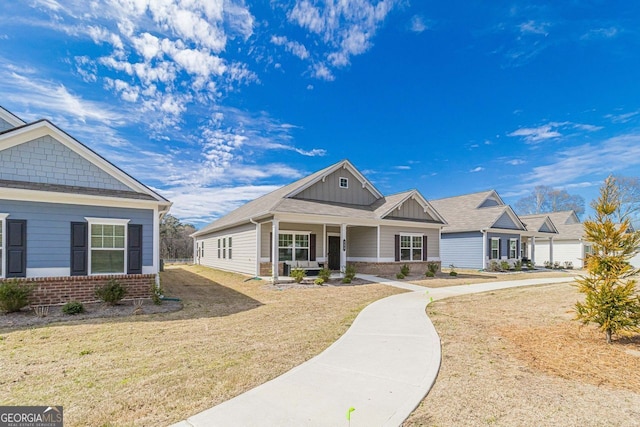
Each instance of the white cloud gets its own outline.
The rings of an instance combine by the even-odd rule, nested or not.
[[[610,39],[615,37],[619,34],[620,30],[615,27],[608,27],[606,28],[599,28],[593,29],[582,35],[581,38],[583,40]]]
[[[513,137],[521,137],[529,144],[536,144],[540,142],[552,139],[557,139],[566,136],[559,131],[564,130],[580,130],[590,132],[594,132],[602,129],[602,127],[593,125],[568,122],[549,122],[547,124],[531,128],[520,128],[506,135]]]
[[[526,163],[524,160],[520,159],[512,159],[505,162],[510,165],[515,166],[521,165]]]
[[[329,68],[323,63],[318,63],[313,66],[312,73],[313,77],[323,80],[328,81],[333,81],[335,78],[333,74]]]
[[[612,121],[610,122],[617,123],[625,123],[629,122],[632,118],[640,114],[640,111],[636,111],[632,112],[619,114],[608,114],[604,117],[610,120]]]
[[[410,25],[409,27],[411,31],[417,33],[421,33],[428,29],[427,25],[425,22],[423,17],[418,15],[414,15],[411,19]]]
[[[475,168],[470,170],[469,172],[474,173],[480,172],[484,170],[484,168],[480,166],[479,166]]]
[[[398,170],[410,170],[411,168],[411,166],[407,165],[400,165],[393,167]]]
[[[289,41],[286,36],[272,36],[271,41],[274,44],[280,46],[285,46],[286,50],[288,51],[297,57],[303,60],[309,58],[309,53],[304,45],[295,41]]]
[[[531,20],[522,23],[518,26],[521,33],[526,34],[532,34],[548,36],[548,29],[550,26],[550,24],[546,22],[537,22],[533,20]]]

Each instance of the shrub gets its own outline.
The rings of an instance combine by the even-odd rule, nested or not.
[[[151,296],[152,302],[156,305],[161,305],[163,301],[162,298],[163,294],[163,290],[160,285],[156,285],[154,282],[151,286]]]
[[[322,286],[325,282],[325,280],[323,278],[319,277],[315,279],[314,282],[315,285]]]
[[[521,271],[522,269],[522,261],[518,260],[514,263],[514,269],[517,271]]]
[[[350,281],[348,283],[355,278],[356,274],[356,270],[354,265],[350,264],[348,265],[347,265],[344,272],[345,276],[346,279],[347,277]]]
[[[545,268],[550,269],[553,267],[552,263],[549,261],[545,261],[543,264]]]
[[[560,269],[561,267],[561,266],[560,262],[556,261],[555,261],[553,265],[553,268],[556,269]]]
[[[82,303],[77,301],[73,301],[66,303],[62,308],[62,312],[65,314],[70,315],[74,315],[82,313],[86,310],[85,309]]]
[[[454,264],[450,264],[450,270],[449,275],[452,276],[457,276],[458,273],[455,271],[455,267]]]
[[[435,277],[435,273],[429,270],[428,269],[425,273],[425,276],[428,277]]]
[[[331,270],[330,270],[327,268],[322,268],[318,273],[318,278],[322,279],[324,281],[322,282],[327,282],[330,280]]]
[[[347,284],[351,283],[352,281],[352,279],[348,277],[344,277],[342,280],[342,283]]]
[[[33,286],[27,284],[17,279],[10,279],[0,284],[0,308],[7,312],[16,312],[28,305],[31,294],[33,290]]]
[[[489,267],[489,271],[496,272],[501,271],[500,265],[499,265],[497,261],[494,260],[490,262]]]
[[[501,271],[508,271],[510,268],[510,266],[508,262],[506,261],[501,261],[500,263],[500,267]]]
[[[427,265],[428,271],[432,272],[434,276],[438,271],[439,269],[439,264],[435,263],[428,263]],[[433,276],[429,276],[432,277],[434,277]]]
[[[573,265],[571,261],[565,261],[564,264],[564,268],[567,269],[573,269]]]
[[[96,297],[105,302],[111,305],[115,305],[124,298],[127,292],[125,288],[115,279],[111,279],[105,285],[96,287],[95,292]]]
[[[401,273],[397,273],[396,275],[396,279],[400,279],[400,280],[405,278],[405,275]]]
[[[410,272],[410,268],[406,263],[404,264],[403,264],[400,270],[400,273],[404,276],[408,276]]]
[[[305,271],[303,269],[299,268],[293,268],[290,273],[290,277],[293,277],[296,283],[301,283],[305,275]]]

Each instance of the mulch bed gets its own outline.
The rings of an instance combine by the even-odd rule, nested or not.
[[[36,315],[35,308],[25,308],[18,312],[0,314],[0,329],[14,329],[33,326],[40,326],[56,322],[74,321],[90,319],[133,316],[137,314],[150,314],[174,312],[182,309],[182,303],[177,301],[165,301],[160,305],[156,305],[150,300],[144,300],[140,312],[134,313],[135,308],[132,300],[126,300],[117,305],[113,306],[102,303],[84,303],[85,313],[73,315],[67,315],[62,312],[62,306],[49,306],[47,315],[43,317]]]

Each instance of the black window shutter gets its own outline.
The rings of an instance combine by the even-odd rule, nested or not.
[[[27,226],[26,220],[6,220],[7,232],[7,261],[6,276],[7,278],[18,277],[26,277],[27,253],[26,228]]]
[[[270,232],[269,237],[269,261],[272,262],[273,260],[273,234],[274,233]]]
[[[73,276],[83,276],[88,275],[88,224],[85,222],[71,222],[71,235],[70,274]]]
[[[394,237],[395,257],[395,261],[400,261],[400,235],[395,235]]]
[[[142,224],[128,224],[127,255],[127,274],[142,274]]]
[[[316,234],[310,234],[309,241],[310,248],[309,249],[309,260],[311,261],[315,261],[316,259]]]
[[[425,261],[429,260],[428,259],[427,252],[428,245],[427,244],[428,242],[426,234],[425,236],[423,236],[422,260]]]

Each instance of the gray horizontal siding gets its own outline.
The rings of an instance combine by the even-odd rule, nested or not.
[[[441,242],[441,255],[442,265],[448,268],[452,263],[455,267],[475,269],[483,269],[483,235],[479,232],[467,232],[465,233],[443,233]]]
[[[395,259],[395,244],[394,237],[396,234],[409,233],[417,233],[427,236],[427,256],[430,258],[435,258],[440,257],[440,245],[439,230],[415,227],[381,226],[380,249],[380,256],[384,259]]]
[[[347,230],[347,257],[371,257],[375,258],[377,255],[377,227],[349,227]]]
[[[27,221],[27,268],[70,268],[70,222],[85,222],[85,217],[131,219],[130,224],[143,224],[143,266],[153,266],[153,210],[147,209],[135,209],[91,206],[0,200],[0,213],[9,214],[8,219],[21,219]]]
[[[300,231],[309,232],[316,235],[316,257],[319,258],[324,257],[323,250],[323,226],[320,224],[287,223],[283,222],[282,221],[279,225],[279,230],[286,231]],[[270,234],[272,231],[272,225],[270,221],[269,223],[262,224],[261,235],[261,257],[266,258],[270,257]]]
[[[204,245],[204,256],[200,258],[200,264],[210,267],[252,275],[256,275],[256,233],[254,224],[249,223],[236,227],[203,236],[199,236],[196,240],[196,244],[201,246]],[[223,259],[222,248],[220,258],[218,258],[218,239],[224,239],[228,242],[229,237],[232,239],[232,256],[230,260],[228,254]]]
[[[107,173],[68,148],[50,136],[45,136],[40,138],[11,147],[0,151],[0,179],[15,181],[22,181],[115,190],[133,191],[133,190]]]

